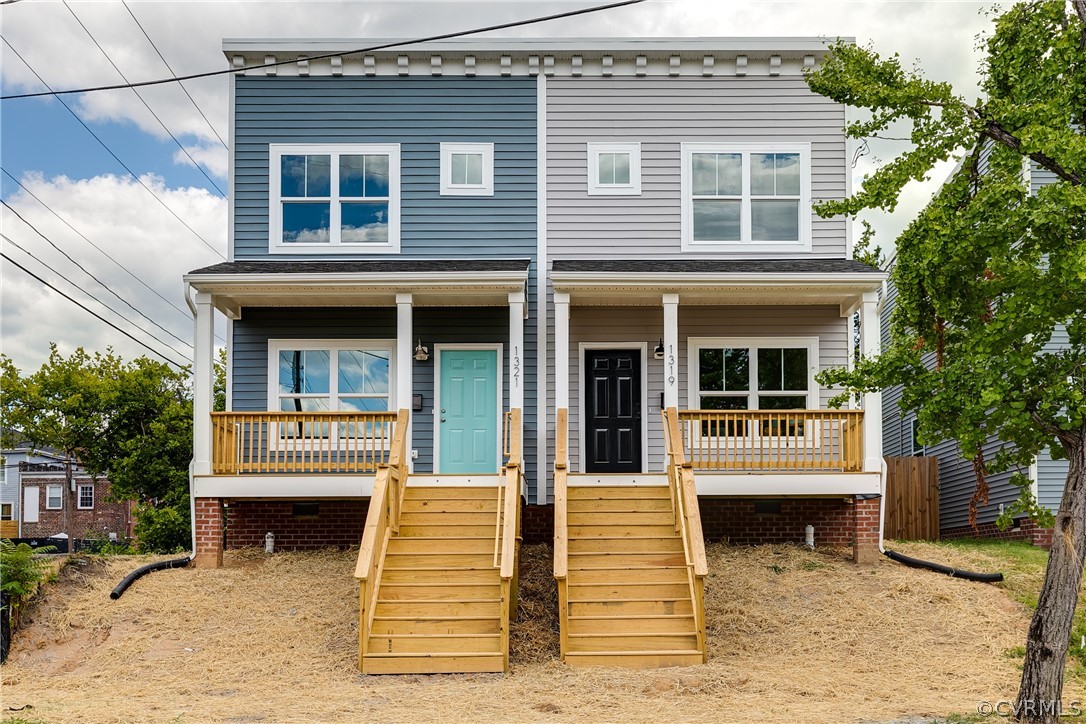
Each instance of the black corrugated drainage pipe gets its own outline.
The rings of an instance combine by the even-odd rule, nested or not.
[[[126,576],[113,590],[110,594],[110,598],[114,600],[118,599],[134,581],[147,574],[154,571],[168,569],[183,567],[187,566],[192,560],[188,557],[157,562],[145,565],[136,569]]]
[[[978,582],[993,583],[1004,581],[1003,573],[980,573],[958,569],[937,563],[916,559],[888,549],[882,552],[890,559],[911,567],[922,568],[949,575],[955,577]]]

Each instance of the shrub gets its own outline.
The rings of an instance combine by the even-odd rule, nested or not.
[[[140,552],[149,553],[172,553],[186,551],[191,544],[189,512],[187,508],[180,509],[168,506],[139,505],[133,513],[136,521],[134,529]]]
[[[0,540],[0,591],[10,596],[11,613],[17,614],[37,589],[41,581],[46,577],[49,566],[48,560],[35,557],[36,553],[51,553],[55,551],[54,547],[43,547],[35,550],[25,543],[15,545],[9,540]]]

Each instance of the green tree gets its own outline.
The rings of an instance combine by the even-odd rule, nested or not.
[[[923,440],[956,439],[979,473],[975,502],[986,497],[984,474],[1024,466],[1043,448],[1069,460],[1069,474],[1058,513],[1046,575],[1029,633],[1018,703],[1024,721],[1055,721],[1074,612],[1086,557],[1086,188],[1086,0],[1049,0],[1017,4],[996,17],[982,69],[984,99],[970,103],[945,83],[932,82],[902,67],[898,57],[882,58],[871,49],[836,43],[829,58],[807,78],[813,91],[869,112],[865,119],[848,124],[847,133],[854,138],[876,137],[901,123],[911,126],[912,148],[875,171],[852,198],[821,204],[818,213],[853,215],[868,207],[893,211],[905,183],[925,178],[936,163],[965,154],[957,171],[897,241],[897,261],[892,273],[899,297],[891,322],[891,341],[878,359],[862,359],[852,372],[837,369],[821,376],[822,383],[840,385],[849,393],[903,385],[902,406],[917,410]],[[1026,159],[1052,174],[1056,181],[1030,195],[1021,173]],[[990,434],[1015,445],[986,461],[980,448]],[[1060,325],[1067,329],[1070,347],[1057,353],[1044,348]]]
[[[109,477],[112,497],[140,502],[136,515],[136,532],[143,548],[171,550],[188,544],[190,519],[188,473],[192,442],[192,406],[187,371],[175,371],[166,364],[142,357],[126,364],[112,352],[90,355],[81,348],[68,357],[62,356],[53,345],[49,361],[35,372],[24,376],[7,357],[0,357],[0,406],[8,427],[16,429],[34,445],[54,447],[79,460],[89,473]],[[141,533],[155,532],[145,542]],[[167,508],[173,513],[156,513]]]

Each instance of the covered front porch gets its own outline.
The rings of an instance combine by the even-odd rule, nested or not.
[[[881,401],[878,395],[866,395],[861,405],[832,410],[827,403],[836,392],[819,387],[814,376],[821,370],[848,364],[852,348],[852,315],[859,311],[862,350],[866,356],[879,353],[878,294],[884,274],[855,261],[821,260],[699,261],[555,261],[553,271],[555,320],[554,409],[568,409],[570,473],[604,476],[662,473],[668,464],[662,412],[676,409],[677,437],[689,466],[695,471],[698,496],[864,495],[881,493]]]

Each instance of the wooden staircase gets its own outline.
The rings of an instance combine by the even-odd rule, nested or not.
[[[691,522],[680,487],[683,475],[677,471],[672,485],[671,475],[637,476],[639,484],[607,484],[607,476],[567,475],[563,462],[556,464],[555,575],[558,580],[562,653],[563,660],[572,665],[600,665],[640,668],[695,665],[706,661],[703,596],[704,553],[699,522]],[[696,519],[696,495],[690,498]],[[559,411],[560,431],[563,414]]]
[[[360,584],[359,668],[366,674],[501,672],[508,669],[509,624],[516,607],[516,559],[519,525],[521,472],[518,452],[497,476],[412,476],[412,484],[407,486],[407,472],[395,438],[388,467],[378,471],[356,571]]]

